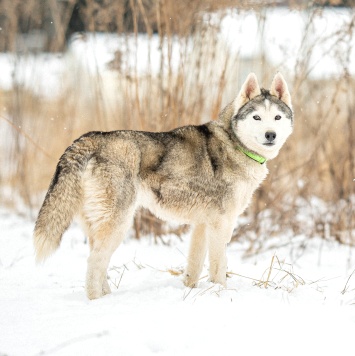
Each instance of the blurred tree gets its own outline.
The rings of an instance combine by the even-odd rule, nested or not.
[[[145,33],[157,33],[170,35],[175,34],[186,36],[192,33],[204,13],[227,8],[258,8],[268,6],[294,6],[298,7],[321,6],[355,6],[355,0],[315,0],[311,3],[298,0],[277,0],[254,2],[242,0],[149,0],[15,0],[1,0],[0,5],[0,51],[18,51],[22,52],[45,51],[63,51],[69,38],[76,32],[91,31],[128,33],[126,32]]]

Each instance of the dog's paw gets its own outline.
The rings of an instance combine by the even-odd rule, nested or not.
[[[208,281],[214,284],[222,286],[224,288],[226,288],[227,287],[226,278],[220,277],[222,278],[218,278],[214,277],[215,278],[210,277]]]
[[[89,300],[93,300],[101,298],[103,295],[102,291],[100,290],[87,289],[86,292],[87,297]]]
[[[108,283],[107,278],[103,283],[102,291],[102,295],[106,295],[111,293],[111,289]]]
[[[189,274],[185,273],[187,274],[184,275],[183,282],[186,287],[192,288],[196,288],[198,284],[198,278],[194,278]]]

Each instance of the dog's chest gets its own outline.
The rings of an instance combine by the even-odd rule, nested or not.
[[[238,215],[242,213],[250,203],[252,196],[255,191],[266,177],[268,173],[268,171],[265,165],[255,167],[251,167],[246,170],[243,175],[240,175],[236,181],[234,187],[233,201],[232,206],[233,204],[234,215]]]

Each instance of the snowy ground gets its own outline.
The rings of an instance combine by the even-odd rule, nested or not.
[[[354,249],[318,239],[304,241],[301,236],[290,241],[279,239],[275,246],[258,255],[244,258],[246,246],[236,242],[228,248],[229,271],[234,272],[228,280],[228,290],[213,285],[203,278],[198,289],[191,290],[183,286],[180,276],[174,276],[184,265],[188,242],[187,236],[181,241],[175,237],[171,237],[169,246],[154,244],[153,239],[146,238],[139,242],[128,238],[114,255],[109,272],[113,293],[99,300],[90,301],[85,297],[84,282],[88,250],[82,231],[75,225],[67,232],[57,253],[42,266],[35,266],[31,238],[34,223],[1,209],[0,214],[0,355],[218,355],[259,355],[263,353],[277,355],[354,355],[353,342],[355,327],[355,276],[350,276],[355,267]],[[269,287],[265,288],[257,281],[268,282]],[[273,260],[273,267],[269,276],[269,266]]]

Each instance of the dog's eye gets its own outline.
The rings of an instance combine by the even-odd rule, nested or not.
[[[256,115],[254,115],[253,118],[255,120],[261,120],[260,116]]]
[[[280,120],[281,118],[281,116],[280,115],[276,115],[275,118],[275,120]]]

